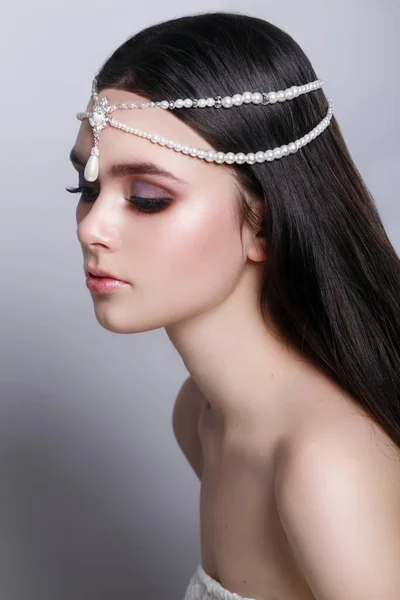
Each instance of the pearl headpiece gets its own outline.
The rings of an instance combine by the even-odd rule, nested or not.
[[[253,93],[247,91],[243,93],[224,97],[219,96],[207,98],[169,101],[108,105],[107,97],[99,98],[97,90],[97,77],[92,81],[92,97],[95,103],[91,112],[79,112],[76,116],[78,120],[88,119],[93,131],[94,143],[84,171],[84,178],[91,183],[97,179],[99,172],[99,150],[98,146],[100,132],[108,125],[149,140],[160,145],[191,156],[211,162],[233,164],[251,164],[274,160],[293,153],[319,135],[329,125],[333,112],[334,106],[332,100],[328,99],[329,108],[325,117],[311,131],[300,138],[285,145],[264,151],[263,150],[247,153],[220,152],[212,150],[193,148],[159,135],[145,132],[133,127],[129,127],[114,120],[110,115],[113,111],[120,109],[143,108],[160,108],[165,110],[179,108],[204,108],[208,107],[225,108],[237,107],[243,104],[268,105],[292,99],[302,94],[316,90],[322,86],[324,80],[318,80],[299,86],[293,86],[285,90]]]

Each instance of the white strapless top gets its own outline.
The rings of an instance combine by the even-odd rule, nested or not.
[[[253,598],[244,598],[238,594],[227,590],[217,581],[207,574],[200,563],[192,576],[187,587],[183,600],[257,600]]]

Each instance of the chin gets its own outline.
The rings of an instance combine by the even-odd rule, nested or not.
[[[131,334],[149,331],[164,327],[164,322],[156,319],[144,318],[143,314],[138,313],[136,320],[132,312],[128,315],[121,310],[112,309],[111,306],[99,306],[94,304],[95,313],[98,323],[105,329],[111,332],[119,334]]]

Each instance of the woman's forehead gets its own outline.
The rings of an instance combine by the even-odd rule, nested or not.
[[[233,185],[233,174],[228,166],[196,160],[190,156],[153,143],[149,140],[112,127],[107,127],[101,131],[99,142],[103,167],[111,172],[111,165],[115,164],[141,161],[156,164],[159,168],[170,172],[180,179],[189,182],[198,183],[200,177],[204,182],[217,180],[221,184],[226,180],[228,187]],[[112,113],[118,121],[130,127],[134,127],[147,132],[174,139],[187,146],[202,147],[206,149],[213,149],[211,145],[189,126],[184,123],[171,112],[154,108],[145,108],[130,110],[118,109]],[[88,119],[84,119],[81,123],[76,140],[73,147],[75,156],[88,159],[93,143],[93,132]],[[100,91],[100,97],[106,97],[109,105],[148,101],[148,98],[123,90],[108,88]],[[95,102],[91,97],[86,110],[91,111]]]
[[[154,134],[175,139],[184,145],[189,146],[215,150],[212,145],[193,129],[177,117],[175,115],[173,111],[165,110],[155,107],[156,108],[146,107],[148,108],[130,110],[118,109],[112,112],[112,116],[118,121],[130,127],[136,127],[144,131]],[[99,98],[106,97],[109,105],[149,102],[151,99],[132,92],[110,88],[105,88],[99,94]],[[93,109],[94,101],[92,97],[87,106],[88,111]]]

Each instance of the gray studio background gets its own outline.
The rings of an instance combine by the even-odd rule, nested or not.
[[[63,188],[76,184],[75,173],[67,160],[79,127],[75,114],[86,107],[93,75],[106,57],[133,33],[155,21],[210,10],[240,11],[267,19],[291,33],[308,54],[335,105],[335,112],[353,157],[377,202],[389,236],[400,253],[400,214],[398,203],[399,138],[398,99],[400,93],[396,35],[400,22],[400,5],[395,1],[319,0],[252,1],[154,2],[59,1],[10,3],[0,9],[1,83],[1,171],[0,416],[0,598],[7,600],[180,600],[200,558],[199,523],[199,481],[179,449],[172,432],[171,417],[176,393],[188,373],[163,329],[129,336],[117,335],[102,329],[95,319],[91,297],[84,283],[81,251],[76,237],[75,200]]]

